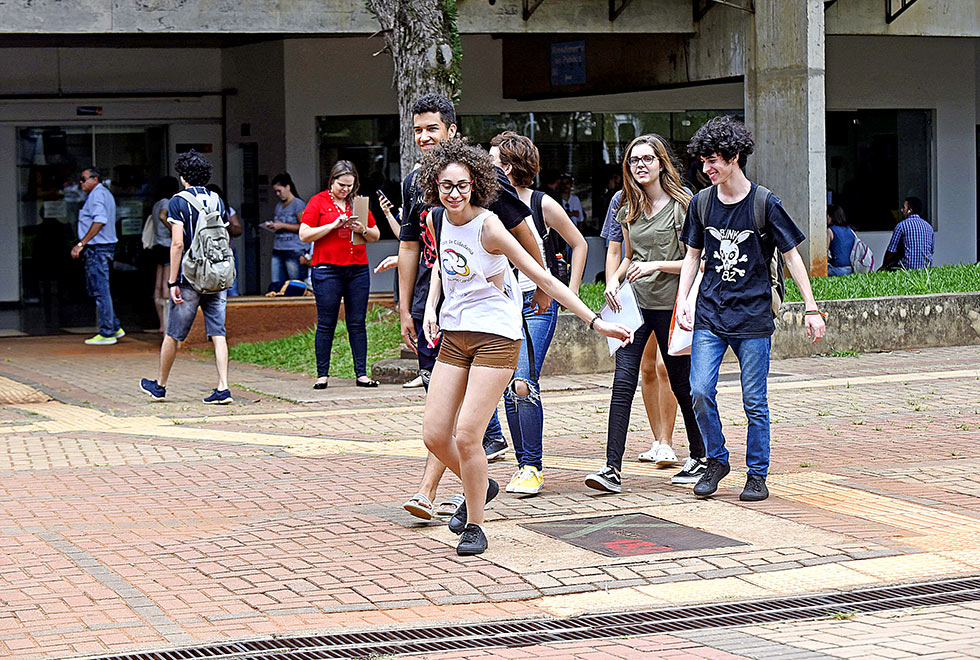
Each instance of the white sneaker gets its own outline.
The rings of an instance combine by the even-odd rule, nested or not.
[[[654,442],[649,450],[638,455],[638,460],[641,462],[656,462],[659,450],[662,445],[658,442]]]
[[[657,467],[669,467],[677,464],[678,460],[676,455],[671,446],[665,444],[661,444],[658,450],[655,460]]]

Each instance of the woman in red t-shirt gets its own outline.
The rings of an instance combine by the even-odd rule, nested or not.
[[[317,309],[315,347],[318,377],[313,389],[327,388],[331,348],[342,298],[344,302],[347,328],[357,378],[356,385],[362,387],[377,387],[378,383],[368,377],[366,369],[367,339],[365,320],[370,289],[370,274],[365,244],[353,245],[353,234],[360,234],[368,242],[378,241],[380,232],[370,211],[366,219],[354,217],[352,203],[359,186],[358,172],[350,161],[340,160],[331,169],[327,190],[310,198],[303,214],[299,231],[300,240],[306,243],[314,242],[311,276]]]

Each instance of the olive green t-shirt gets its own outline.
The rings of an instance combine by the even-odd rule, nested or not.
[[[634,262],[651,261],[675,261],[683,258],[683,253],[678,238],[674,218],[676,202],[670,202],[650,219],[645,213],[632,223],[626,223],[628,209],[624,206],[619,210],[616,219],[628,234]],[[680,275],[658,271],[634,281],[633,288],[640,308],[655,310],[673,310]]]

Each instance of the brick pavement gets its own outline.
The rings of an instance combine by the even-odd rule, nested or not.
[[[502,497],[487,514],[492,551],[479,558],[457,558],[444,527],[411,519],[398,506],[415,488],[424,455],[419,439],[423,393],[389,386],[368,394],[347,385],[313,393],[306,379],[241,365],[231,367],[236,405],[214,411],[198,401],[213,379],[213,365],[201,356],[180,356],[167,403],[148,403],[134,387],[137,377],[155,372],[155,346],[149,341],[124,341],[109,351],[78,347],[74,338],[0,340],[0,393],[16,394],[0,411],[0,657],[61,657],[380,625],[550,615],[861,586],[980,572],[980,406],[976,392],[980,347],[773,362],[773,498],[759,506],[738,503],[739,475],[726,478],[718,498],[698,504],[686,489],[668,486],[670,472],[627,460],[622,496],[597,496],[582,486],[582,475],[602,463],[610,377],[602,374],[546,380],[546,490],[539,498]],[[519,522],[641,511],[743,540],[743,547],[608,559],[523,529]],[[711,638],[663,636],[539,649],[561,657],[759,657]],[[745,459],[739,440],[744,425],[736,381],[718,387],[736,467]],[[812,628],[828,639],[845,626],[799,623],[802,642],[790,650],[846,658],[851,641],[816,649],[804,633]],[[635,407],[628,459],[652,440],[639,402]],[[778,643],[766,629],[743,632],[760,649]],[[507,462],[491,465],[492,475],[506,481],[515,465]],[[950,623],[950,654],[966,632]],[[675,445],[684,445],[679,417]],[[912,651],[886,648],[879,656]],[[459,487],[448,477],[445,495]]]

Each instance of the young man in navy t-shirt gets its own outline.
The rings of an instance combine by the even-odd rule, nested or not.
[[[739,360],[744,410],[748,420],[746,459],[748,475],[740,500],[758,502],[769,497],[765,481],[769,467],[770,433],[767,388],[773,322],[770,262],[776,248],[783,254],[786,268],[796,282],[805,303],[806,334],[814,342],[824,336],[825,325],[812,294],[809,277],[797,247],[805,238],[773,194],[766,200],[764,231],[757,231],[753,207],[758,187],[743,174],[747,156],[753,152],[754,142],[744,124],[726,115],[710,120],[695,133],[687,151],[700,160],[713,186],[699,192],[689,205],[681,240],[689,246],[682,267],[676,304],[677,325],[686,330],[693,330],[691,377],[692,398],[698,425],[706,444],[708,466],[693,490],[697,497],[710,497],[731,469],[716,400],[716,388],[722,357],[729,346]],[[703,253],[706,258],[695,313],[686,302]],[[705,217],[699,217],[699,196],[710,195]]]

